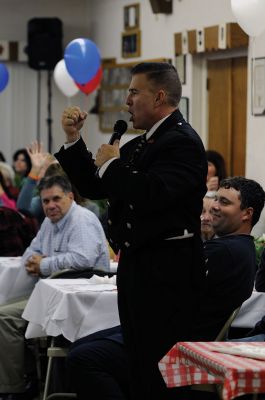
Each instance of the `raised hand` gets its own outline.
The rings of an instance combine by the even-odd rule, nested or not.
[[[46,165],[51,156],[50,155],[49,153],[43,151],[43,147],[42,143],[38,143],[37,141],[33,141],[27,149],[28,154],[31,160],[32,166],[30,173],[31,175],[38,176],[40,175],[42,170]]]
[[[70,143],[76,141],[80,136],[80,132],[79,132],[82,128],[84,124],[84,122],[87,117],[87,112],[81,111],[79,107],[69,107],[64,110],[64,111],[62,115],[62,126],[66,134],[67,142]]]
[[[219,187],[219,178],[216,176],[214,176],[210,178],[207,182],[207,190],[210,191],[217,191]]]

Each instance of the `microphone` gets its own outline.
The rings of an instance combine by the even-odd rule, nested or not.
[[[113,133],[109,141],[109,144],[112,146],[115,140],[120,140],[122,135],[126,132],[128,126],[126,121],[122,120],[117,120],[115,124],[113,129]]]

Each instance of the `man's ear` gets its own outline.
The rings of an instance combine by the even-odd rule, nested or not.
[[[160,89],[156,94],[155,103],[157,106],[161,105],[165,102],[166,94],[164,90],[162,89]]]
[[[244,210],[244,214],[242,218],[242,219],[244,222],[249,221],[251,221],[253,216],[254,209],[251,207],[249,207]]]
[[[74,196],[73,192],[69,192],[69,198],[72,200],[74,200]]]

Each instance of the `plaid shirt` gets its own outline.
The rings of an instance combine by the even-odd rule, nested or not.
[[[0,207],[0,256],[22,256],[25,250],[30,244],[32,240],[36,235],[38,228],[35,219],[24,215],[14,210],[4,207]]]

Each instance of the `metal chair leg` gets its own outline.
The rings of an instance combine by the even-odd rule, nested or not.
[[[55,338],[52,338],[50,347],[47,349],[48,361],[46,376],[44,390],[43,396],[43,400],[51,400],[55,398],[77,398],[77,395],[74,393],[59,393],[59,392],[48,394],[52,369],[52,359],[55,357],[66,357],[68,352],[68,349],[64,347],[56,347],[55,344]]]
[[[43,396],[43,400],[47,400],[47,396],[50,382],[50,378],[52,363],[52,356],[49,356],[48,359],[47,369],[45,383]],[[52,338],[51,343],[51,347],[55,346],[54,345],[54,338]]]

